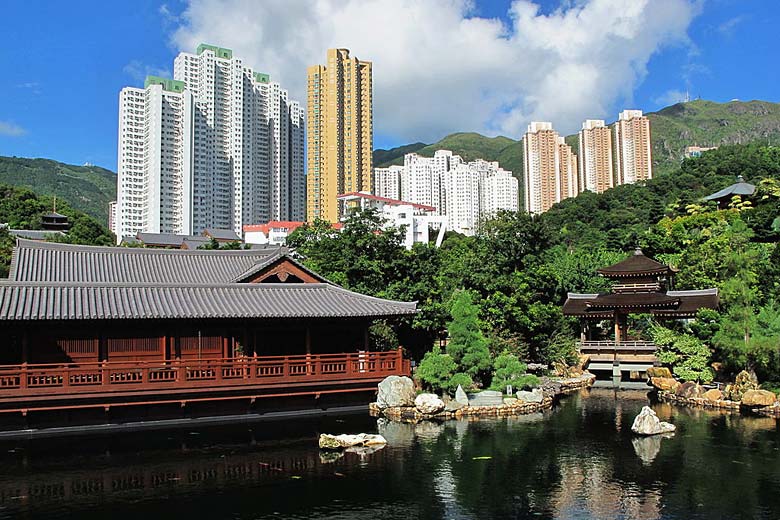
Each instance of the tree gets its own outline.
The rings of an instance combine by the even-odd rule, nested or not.
[[[526,373],[528,366],[521,362],[517,356],[508,351],[504,351],[495,358],[493,365],[494,370],[490,390],[503,391],[510,385],[515,389],[532,388],[539,385],[539,379],[535,375]]]
[[[491,364],[488,343],[481,330],[478,315],[478,309],[474,304],[472,294],[468,291],[462,290],[456,292],[453,296],[451,307],[452,320],[448,324],[449,340],[447,346],[447,352],[460,370],[477,380],[484,381],[483,377],[490,368]]]
[[[674,374],[682,380],[709,383],[714,377],[714,372],[709,366],[711,353],[708,347],[698,338],[690,334],[677,332],[659,325],[654,325],[650,331],[654,342],[658,347],[656,354],[657,359],[662,363],[671,366]]]
[[[416,377],[429,389],[438,393],[448,390],[450,381],[457,368],[457,365],[450,355],[442,352],[438,345],[425,354],[415,374]]]

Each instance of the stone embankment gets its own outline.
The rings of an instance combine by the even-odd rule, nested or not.
[[[396,376],[390,376],[379,384],[378,401],[369,405],[371,414],[396,421],[413,422],[430,419],[443,420],[484,416],[509,416],[533,413],[552,407],[555,397],[562,394],[591,386],[595,380],[595,376],[587,372],[578,376],[567,378],[544,379],[541,387],[531,392],[519,391],[512,397],[504,397],[501,392],[487,391],[467,395],[459,386],[454,399],[445,394],[442,398],[434,394],[426,394],[414,395],[414,384],[410,378]]]
[[[655,367],[648,370],[648,384],[656,389],[658,398],[663,401],[679,405],[740,412],[745,411],[780,418],[780,403],[774,393],[761,389],[748,373],[743,372],[738,375],[735,382],[726,386],[723,391],[716,389],[707,389],[696,383],[692,382],[681,383],[674,378],[668,368],[662,367]]]

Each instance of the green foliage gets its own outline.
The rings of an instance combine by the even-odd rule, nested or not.
[[[656,324],[651,330],[654,343],[658,346],[656,357],[662,364],[670,365],[675,376],[685,381],[695,381],[705,383],[712,381],[714,374],[713,370],[709,367],[711,354],[709,349],[701,340],[694,336],[686,333],[680,333]]]
[[[504,392],[509,384],[516,390],[535,387],[539,385],[539,380],[535,375],[526,373],[527,366],[519,360],[518,356],[506,351],[496,357],[493,364],[494,372],[490,389]]]
[[[447,385],[447,389],[450,393],[454,393],[459,385],[466,391],[472,388],[474,385],[472,378],[467,374],[461,372],[453,375],[450,379]]]
[[[35,191],[37,194],[49,197],[57,195],[59,211],[61,201],[66,203],[77,211],[85,213],[98,221],[102,226],[107,223],[109,202],[116,199],[116,174],[106,169],[94,166],[80,166],[70,165],[47,159],[32,159],[0,156],[0,184],[10,185]]]
[[[471,293],[467,291],[458,291],[454,294],[451,306],[452,321],[448,323],[449,340],[447,346],[447,352],[460,369],[473,378],[480,380],[486,371],[490,369],[490,353],[488,347],[488,343],[481,330],[478,315],[478,309],[474,304]]]
[[[372,350],[386,351],[396,348],[399,344],[398,337],[394,329],[384,320],[376,320],[369,328],[369,338]]]
[[[562,362],[569,366],[575,365],[578,360],[577,342],[574,337],[571,331],[557,331],[539,345],[537,353],[535,357],[540,362],[550,365],[554,362]]]
[[[416,378],[418,378],[426,388],[434,392],[439,393],[448,390],[457,366],[454,360],[447,353],[442,353],[440,347],[436,346],[430,351],[425,354],[415,373]]]

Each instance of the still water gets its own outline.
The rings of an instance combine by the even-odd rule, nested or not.
[[[282,518],[397,519],[430,518],[466,519],[517,518],[606,519],[780,518],[780,429],[775,419],[730,415],[654,404],[657,415],[678,425],[674,438],[636,438],[630,431],[631,421],[647,401],[646,392],[594,389],[564,398],[554,409],[545,413],[514,418],[409,425],[384,424],[364,415],[293,422],[264,423],[194,431],[185,430],[104,437],[5,443],[0,448],[0,518],[160,519],[185,518],[230,519]],[[315,443],[317,432],[381,432],[389,439],[389,446],[373,453],[348,453],[335,459],[322,457]]]

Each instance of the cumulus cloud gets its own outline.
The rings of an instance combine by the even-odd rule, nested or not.
[[[201,41],[232,48],[249,66],[271,74],[299,100],[305,101],[306,66],[324,62],[327,47],[348,47],[354,56],[374,62],[374,111],[375,133],[402,141],[431,141],[454,131],[477,131],[519,138],[530,120],[551,120],[561,132],[574,132],[585,118],[613,118],[624,103],[631,104],[633,91],[646,75],[649,58],[665,46],[688,45],[687,26],[700,11],[699,0],[583,0],[563,2],[555,11],[543,14],[538,5],[530,0],[514,0],[504,20],[478,17],[470,0],[191,0],[184,11],[176,15],[177,25],[171,36],[175,47],[191,52]]]
[[[124,66],[122,70],[126,74],[136,82],[143,82],[147,75],[152,75],[166,77],[170,77],[171,73],[169,69],[155,67],[145,64],[139,60],[132,60]]]
[[[27,132],[24,128],[10,121],[4,121],[0,120],[0,135],[4,136],[15,137],[21,136],[26,134]]]

